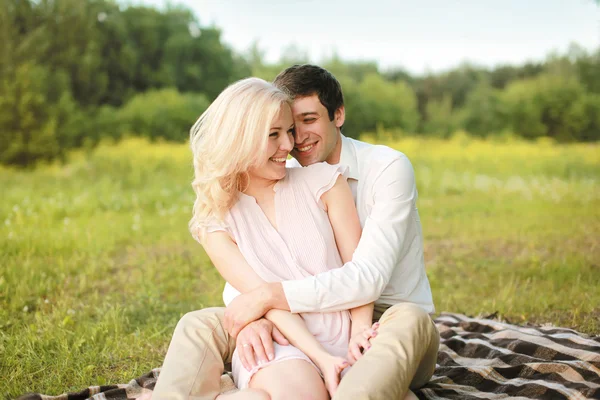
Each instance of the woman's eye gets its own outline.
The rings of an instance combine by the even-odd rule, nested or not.
[[[295,128],[293,128],[287,131],[289,132],[286,133],[294,135],[295,133]]]
[[[279,132],[274,132],[270,133],[269,137],[277,137],[278,133]]]

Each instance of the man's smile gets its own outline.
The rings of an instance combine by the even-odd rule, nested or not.
[[[316,146],[317,142],[314,143],[298,146],[294,148],[298,153],[307,153],[311,150]]]

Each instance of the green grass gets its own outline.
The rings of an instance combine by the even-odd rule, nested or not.
[[[187,311],[219,304],[222,281],[199,246],[186,231],[193,198],[190,184],[192,173],[189,150],[185,145],[151,144],[138,140],[129,140],[116,146],[102,146],[91,154],[77,153],[67,166],[43,166],[31,172],[0,168],[0,354],[1,398],[12,398],[29,391],[57,394],[93,385],[125,382],[161,364],[177,319]],[[551,323],[600,335],[600,145],[561,145],[545,142],[484,142],[458,136],[449,141],[410,138],[390,144],[409,155],[415,167],[428,270],[437,310],[477,315],[497,312],[514,323]]]

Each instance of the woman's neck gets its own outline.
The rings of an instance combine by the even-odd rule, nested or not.
[[[256,199],[260,199],[266,196],[270,196],[274,191],[274,186],[277,184],[278,180],[269,180],[262,178],[251,176],[247,186],[243,193],[249,196],[255,197]]]

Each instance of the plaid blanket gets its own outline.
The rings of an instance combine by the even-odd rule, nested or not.
[[[495,320],[492,316],[485,318],[470,318],[463,315],[443,313],[435,321],[441,335],[437,367],[431,381],[415,393],[421,399],[460,399],[464,400],[513,398],[522,399],[600,399],[600,336],[590,337],[570,329],[551,327],[518,326]],[[149,399],[161,369],[155,369],[127,384],[88,387],[80,392],[54,396],[31,394],[22,396],[19,400],[74,400],[87,399],[102,400]],[[221,381],[222,392],[236,390],[229,374],[223,374]]]

